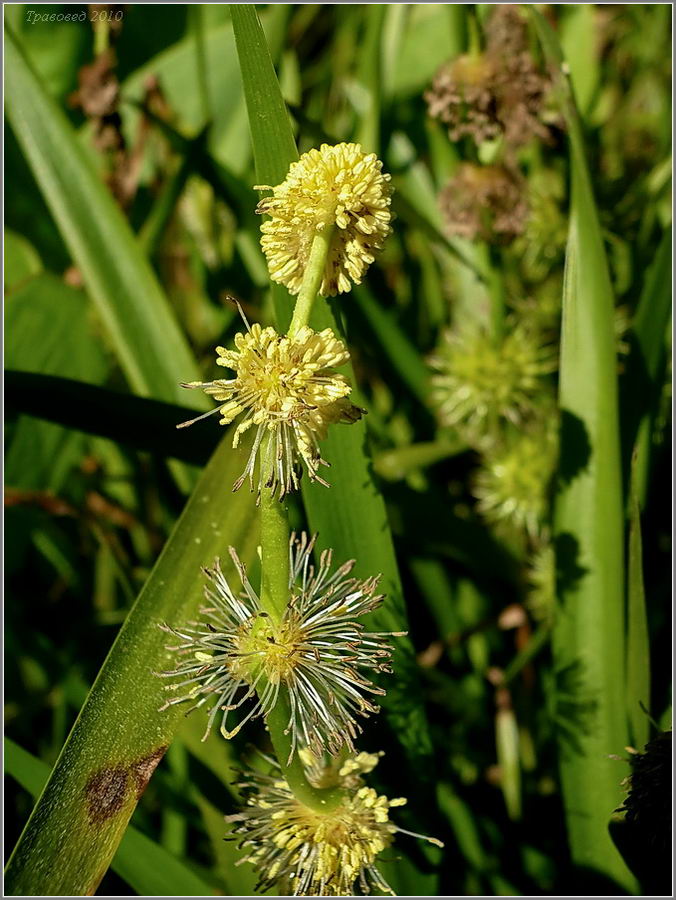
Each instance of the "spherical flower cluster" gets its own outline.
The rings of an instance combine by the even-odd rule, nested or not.
[[[479,511],[490,521],[536,538],[540,533],[549,511],[550,486],[556,463],[557,449],[556,433],[552,426],[512,433],[506,445],[488,450],[476,478],[474,492],[478,500]]]
[[[237,490],[248,476],[253,491],[255,464],[260,455],[258,495],[264,485],[280,497],[299,486],[298,461],[303,463],[311,479],[327,485],[318,473],[320,466],[328,465],[321,456],[318,442],[324,438],[331,423],[353,423],[361,417],[362,411],[346,399],[352,390],[348,379],[334,370],[349,361],[349,352],[329,328],[317,333],[305,325],[293,337],[281,336],[272,328],[253,324],[246,333],[237,333],[233,351],[217,346],[218,364],[236,372],[233,379],[187,383],[184,387],[202,389],[220,403],[217,408],[180,426],[189,425],[208,415],[220,413],[220,424],[228,424],[243,413],[244,418],[234,431],[233,446],[237,448],[242,435],[251,428],[255,428],[254,440],[244,472],[233,488]]]
[[[440,345],[429,361],[435,373],[432,379],[434,397],[442,424],[457,427],[471,442],[482,444],[482,436],[492,437],[490,429],[505,420],[516,425],[533,412],[538,394],[542,392],[544,377],[555,370],[557,363],[555,351],[551,345],[543,344],[538,334],[534,333],[521,322],[508,321],[505,337],[497,342],[485,330],[478,328],[464,332],[450,331],[445,334]]]
[[[481,166],[465,162],[439,195],[439,203],[449,235],[500,243],[506,243],[522,233],[526,224],[529,210],[525,182],[516,170],[501,166]]]
[[[466,136],[472,137],[477,144],[496,138],[501,132],[501,124],[497,114],[496,96],[494,92],[495,70],[493,62],[488,56],[467,54],[458,57],[450,63],[443,64],[437,72],[430,88],[426,91],[425,96],[430,116],[438,119],[447,126],[450,139],[456,141]]]
[[[496,8],[488,23],[488,43],[486,52],[465,54],[441,66],[425,95],[430,115],[447,126],[450,139],[456,141],[467,135],[478,144],[504,135],[507,144],[513,147],[522,145],[535,136],[548,139],[546,100],[551,80],[539,70],[528,49],[528,39],[525,22],[518,11]]]
[[[353,741],[361,729],[355,719],[379,711],[370,697],[386,693],[368,679],[371,673],[390,672],[391,651],[386,639],[402,633],[372,633],[356,620],[377,608],[384,598],[376,593],[378,578],[362,580],[350,576],[355,560],[349,561],[332,571],[332,551],[325,550],[316,569],[311,561],[315,541],[304,534],[297,541],[293,535],[290,546],[291,561],[288,604],[279,622],[261,610],[259,598],[248,579],[245,568],[233,549],[229,549],[245,591],[240,597],[231,589],[217,562],[206,574],[212,584],[206,589],[207,606],[201,609],[204,621],[182,628],[162,627],[182,640],[178,646],[169,648],[179,653],[181,662],[164,676],[177,680],[166,689],[186,692],[168,700],[164,707],[188,700],[196,701],[193,708],[210,705],[205,740],[216,718],[221,712],[221,734],[230,739],[252,718],[269,714],[283,691],[291,710],[286,732],[291,734],[291,757],[298,746],[310,748],[314,753],[336,753],[344,746],[354,750]],[[228,724],[233,711],[248,706],[248,711],[235,725]]]
[[[313,242],[318,234],[330,228],[330,244],[320,288],[323,297],[349,291],[352,285],[360,283],[376,252],[381,249],[390,231],[391,176],[382,173],[382,162],[373,154],[365,154],[359,144],[342,143],[335,146],[325,144],[304,154],[291,167],[285,180],[275,187],[259,186],[258,190],[271,190],[272,194],[259,202],[257,212],[271,217],[261,225],[262,236],[261,245],[266,258],[272,280],[285,285],[292,294],[299,294]]]
[[[390,809],[406,804],[405,798],[389,799],[366,785],[362,776],[374,768],[381,754],[360,753],[342,763],[315,764],[307,769],[308,780],[317,786],[342,788],[343,796],[339,803],[327,812],[316,812],[298,801],[280,776],[280,769],[274,761],[267,759],[273,769],[270,775],[255,771],[245,772],[239,786],[246,800],[246,807],[240,813],[227,817],[241,838],[240,847],[248,851],[243,860],[254,865],[261,877],[256,888],[265,890],[277,887],[280,893],[295,896],[353,896],[357,886],[364,895],[373,889],[389,894],[393,892],[375,865],[378,855],[390,846],[397,831],[412,835],[389,820]],[[430,838],[423,838],[440,846],[440,842]]]

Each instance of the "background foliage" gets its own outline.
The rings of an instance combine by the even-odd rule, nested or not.
[[[639,700],[662,729],[670,728],[669,581],[670,328],[670,8],[664,5],[550,6],[528,32],[536,59],[556,65],[560,44],[569,67],[579,121],[563,81],[554,92],[551,140],[531,143],[518,154],[532,210],[524,238],[498,247],[445,234],[436,196],[474,151],[467,141],[451,142],[422,99],[440,64],[464,51],[490,18],[490,6],[394,5],[257,6],[300,153],[324,141],[358,140],[381,156],[396,185],[394,233],[363,287],[327,306],[348,334],[358,389],[369,412],[365,428],[377,490],[369,507],[337,437],[335,474],[362,520],[363,535],[329,515],[334,499],[304,498],[310,523],[348,555],[385,569],[396,617],[407,614],[411,645],[402,649],[385,716],[369,725],[362,746],[386,751],[378,787],[412,798],[405,825],[445,840],[443,859],[402,838],[384,872],[400,894],[597,893],[637,889],[602,826],[621,799],[626,766],[590,743],[584,720],[590,703],[575,660],[598,658],[590,677],[627,690],[608,703],[600,744],[622,758],[627,742],[639,749],[654,731]],[[12,861],[17,873],[28,871],[35,850],[84,864],[82,893],[103,876],[88,842],[101,843],[78,793],[114,776],[128,780],[161,747],[171,745],[140,800],[124,791],[123,814],[102,824],[109,859],[134,815],[99,893],[162,895],[169,877],[176,894],[250,894],[256,880],[228,841],[223,815],[234,810],[230,771],[251,736],[229,746],[215,736],[201,745],[202,721],[155,715],[162,693],[150,672],[167,662],[155,621],[188,614],[200,595],[198,568],[231,542],[253,561],[257,534],[250,497],[226,488],[240,462],[225,440],[203,470],[220,437],[213,419],[176,435],[199,396],[176,385],[215,371],[213,347],[229,341],[239,325],[229,295],[237,296],[250,319],[271,322],[275,313],[258,241],[254,166],[272,168],[276,159],[256,159],[228,6],[128,5],[107,30],[88,21],[85,6],[7,7],[6,250],[6,697],[7,839],[13,846],[118,633],[125,624],[79,722],[46,797],[53,813]],[[488,520],[475,500],[481,458],[454,429],[437,425],[427,362],[445,327],[493,316],[497,301],[530,321],[565,303],[559,402],[585,425],[588,445],[600,454],[575,487],[580,451],[571,417],[563,419],[555,529],[600,563],[604,584],[581,579],[549,645],[554,596],[538,607],[533,593],[531,546]],[[601,767],[604,782],[591,839],[565,821],[579,787]],[[83,21],[29,22],[31,12],[83,13]],[[115,50],[106,71],[87,68],[107,45]],[[66,847],[51,838],[64,820],[73,826]],[[382,533],[385,507],[394,538],[396,562]],[[575,845],[592,842],[590,862],[583,863]],[[307,514],[298,500],[291,515],[300,528]],[[572,591],[562,574],[559,603]]]

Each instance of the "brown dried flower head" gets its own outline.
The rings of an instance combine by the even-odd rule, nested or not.
[[[430,115],[446,125],[451,139],[456,140],[469,135],[477,144],[503,135],[509,146],[520,146],[535,136],[548,141],[550,135],[549,125],[544,121],[545,106],[550,84],[550,77],[541,71],[530,53],[526,22],[517,6],[510,4],[495,6],[486,26],[486,52],[467,54],[441,66],[425,96]]]
[[[525,181],[517,171],[503,166],[481,166],[470,163],[463,163],[457,173],[439,194],[439,202],[448,235],[473,239],[481,239],[495,243],[507,243],[523,232],[528,218],[528,206]]]
[[[466,54],[442,66],[438,71],[431,86],[425,93],[429,114],[447,126],[450,139],[456,141],[465,136],[472,137],[477,144],[497,137],[502,129],[497,113],[496,97],[494,89],[495,75],[492,62],[487,56]]]

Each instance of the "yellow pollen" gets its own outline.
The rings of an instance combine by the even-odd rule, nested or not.
[[[267,259],[272,280],[284,284],[293,295],[299,292],[314,237],[328,227],[334,227],[320,290],[321,295],[328,296],[350,291],[352,284],[359,284],[390,231],[390,209],[391,195],[390,176],[382,173],[382,164],[374,154],[365,154],[359,144],[344,143],[334,146],[325,144],[304,154],[292,165],[285,181],[271,189],[272,195],[259,201],[257,212],[271,217],[261,225],[262,236],[261,245]]]

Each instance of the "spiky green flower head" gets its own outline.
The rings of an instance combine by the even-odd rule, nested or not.
[[[460,330],[446,330],[438,347],[431,357],[433,397],[441,424],[457,428],[472,445],[479,446],[493,442],[495,430],[505,422],[519,425],[535,411],[541,394],[551,390],[547,376],[557,369],[557,356],[554,346],[543,338],[541,334],[518,319],[509,319],[503,339],[497,340],[483,327],[476,325]]]
[[[482,465],[475,478],[474,493],[478,500],[478,509],[487,520],[500,527],[507,533],[524,533],[533,539],[537,538],[548,521],[550,512],[550,488],[557,461],[558,447],[556,416],[547,421],[540,426],[522,430],[510,429],[504,442],[485,450]]]
[[[326,297],[348,292],[354,283],[358,285],[390,232],[392,190],[389,175],[382,172],[382,163],[373,153],[368,154],[356,143],[341,143],[334,146],[325,144],[304,154],[292,164],[285,180],[275,187],[257,186],[257,190],[269,190],[273,193],[259,202],[256,212],[271,217],[261,225],[261,242],[272,280],[285,285],[291,294],[299,294],[315,235],[332,227],[330,246],[319,293]]]
[[[339,752],[344,746],[353,751],[355,738],[361,730],[356,719],[380,711],[371,698],[386,693],[369,679],[374,673],[391,673],[389,637],[402,636],[402,632],[378,633],[367,631],[358,619],[380,606],[384,597],[376,592],[378,578],[360,580],[350,575],[355,563],[353,559],[334,569],[331,550],[323,550],[317,567],[311,562],[316,536],[309,540],[304,533],[299,539],[291,535],[289,600],[283,616],[278,622],[261,609],[260,599],[248,579],[245,568],[233,548],[229,550],[244,589],[238,596],[227,582],[217,560],[212,570],[204,570],[209,580],[206,590],[206,604],[201,610],[203,620],[181,628],[161,626],[180,639],[179,645],[169,648],[180,656],[176,668],[163,674],[174,681],[166,689],[180,694],[169,699],[164,707],[191,700],[196,708],[206,705],[209,709],[205,740],[220,713],[222,735],[231,739],[252,717],[265,716],[275,707],[281,691],[291,710],[286,733],[291,735],[290,760],[297,747],[309,747],[315,754]],[[240,709],[245,714],[231,725],[232,713]]]
[[[220,424],[227,425],[239,416],[244,415],[234,432],[233,447],[237,447],[243,434],[251,428],[256,430],[245,470],[232,489],[239,489],[247,477],[254,491],[254,470],[259,460],[258,497],[264,485],[281,498],[299,487],[299,465],[304,466],[310,479],[329,486],[319,474],[320,466],[328,465],[321,455],[318,443],[326,437],[329,425],[336,423],[355,423],[364,412],[347,400],[351,390],[349,379],[335,370],[349,361],[349,354],[343,342],[336,337],[331,329],[316,332],[304,325],[291,337],[279,335],[272,327],[263,328],[258,324],[248,327],[247,331],[234,336],[235,350],[217,347],[218,365],[234,370],[235,378],[183,384],[187,388],[202,389],[220,404],[215,409],[178,427],[183,427],[215,413],[220,413]]]
[[[549,273],[560,266],[563,260],[568,233],[568,221],[564,212],[565,194],[565,182],[562,174],[553,169],[539,169],[528,178],[528,200],[530,212],[523,235],[514,243],[514,250],[524,276],[530,283],[538,283],[546,279]]]
[[[239,786],[247,805],[240,813],[227,817],[247,854],[242,860],[255,866],[260,878],[257,889],[267,890],[276,887],[281,895],[306,896],[353,896],[357,887],[364,895],[375,891],[392,895],[392,891],[376,866],[378,856],[392,844],[396,833],[401,832],[443,846],[439,841],[406,831],[390,821],[390,811],[407,803],[404,798],[389,799],[366,785],[363,776],[372,771],[382,754],[360,753],[341,762],[316,762],[307,768],[308,780],[316,786],[342,788],[343,796],[339,803],[327,812],[316,812],[297,800],[283,779],[278,764],[266,758],[273,771],[268,775],[255,771],[245,772]]]

